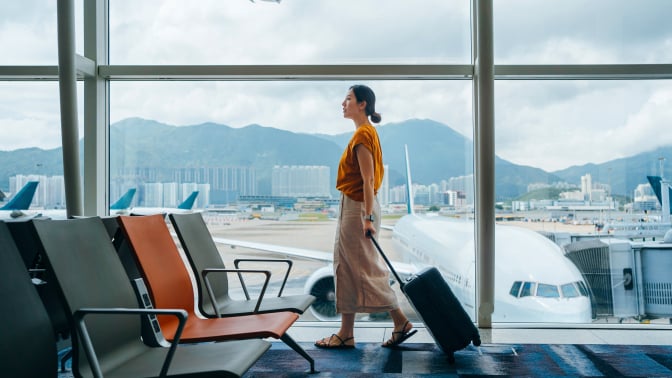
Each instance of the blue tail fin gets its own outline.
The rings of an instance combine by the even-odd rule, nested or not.
[[[194,191],[176,208],[183,210],[191,210],[199,193],[199,191]]]
[[[662,203],[661,180],[662,180],[660,176],[647,176],[647,179],[653,190],[660,204],[662,205]],[[672,198],[672,188],[668,188],[670,196],[668,198]],[[672,203],[671,201],[670,209],[667,210],[671,212],[672,214]]]
[[[412,190],[412,184],[410,168],[410,161],[408,155],[408,150],[407,145],[404,145],[405,149],[406,174],[406,184],[407,206],[407,214],[413,214],[414,212],[413,207],[414,209],[414,200]]]
[[[136,192],[136,188],[131,188],[121,197],[114,203],[110,206],[111,211],[112,210],[124,210],[130,208],[131,203]]]
[[[36,189],[39,183],[38,181],[30,181],[23,186],[18,193],[11,198],[0,210],[27,210],[32,202]]]

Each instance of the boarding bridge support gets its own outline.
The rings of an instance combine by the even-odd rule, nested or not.
[[[669,188],[670,184],[665,178],[661,178],[661,203],[662,207],[661,214],[661,223],[670,223],[670,210],[669,212],[670,207]]]

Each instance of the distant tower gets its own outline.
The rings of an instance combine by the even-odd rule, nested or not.
[[[670,209],[669,186],[669,182],[664,178],[663,173],[663,165],[665,158],[660,156],[659,161],[660,166],[661,188],[661,200],[662,210],[661,214],[662,218],[662,222],[669,223],[670,221]]]
[[[585,174],[587,175],[581,176],[581,191],[583,195],[584,193],[584,198],[590,198],[590,195],[592,191],[592,178],[590,174]]]

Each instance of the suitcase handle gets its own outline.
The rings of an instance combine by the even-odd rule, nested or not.
[[[367,230],[366,235],[369,239],[370,238],[376,248],[385,261],[391,271],[399,283],[402,288],[405,284],[404,282],[396,271],[388,258],[385,254],[380,246],[369,230]]]

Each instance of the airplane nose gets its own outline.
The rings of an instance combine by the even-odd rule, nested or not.
[[[582,300],[585,298],[575,298],[570,300],[564,299],[559,299],[561,300],[554,299],[555,302],[551,303],[547,312],[548,316],[554,314],[552,317],[558,319],[548,319],[547,322],[560,322],[583,323],[592,323],[592,309],[588,300]]]

